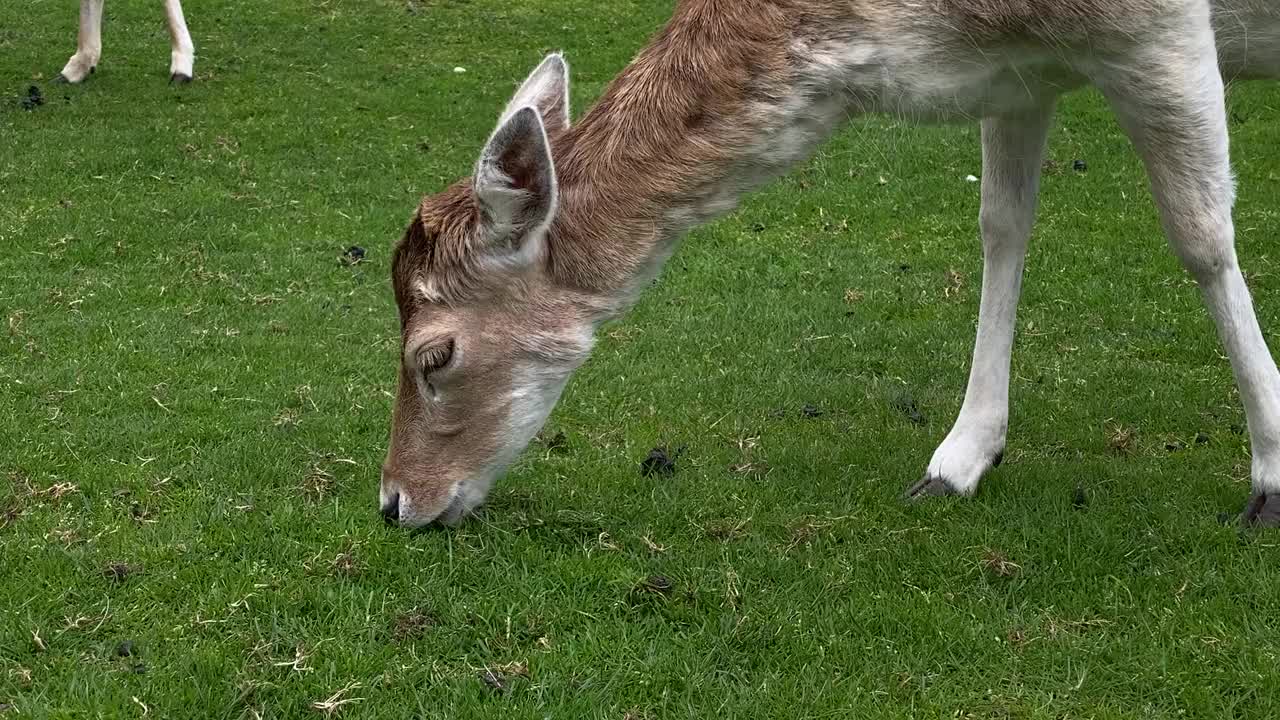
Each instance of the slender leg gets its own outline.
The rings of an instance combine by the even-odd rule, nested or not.
[[[1011,353],[1026,250],[1036,211],[1041,164],[1054,104],[1051,100],[1038,110],[989,118],[982,124],[983,168],[980,224],[983,243],[984,265],[978,327],[970,376],[963,404],[954,426],[934,454],[923,479],[906,491],[909,498],[933,495],[971,495],[984,473],[1001,459],[1006,437]]]
[[[194,76],[194,46],[188,30],[179,0],[165,0],[165,9],[171,40],[172,49],[171,62],[171,81],[183,84],[190,82]]]
[[[88,77],[95,69],[101,55],[101,28],[104,0],[81,0],[80,9],[77,51],[69,60],[56,79],[62,82],[79,83]]]
[[[1234,186],[1229,160],[1224,94],[1209,18],[1200,15],[1157,47],[1141,48],[1130,56],[1098,68],[1096,81],[1108,97],[1145,162],[1164,230],[1173,250],[1198,283],[1230,360],[1246,414],[1252,449],[1252,496],[1240,520],[1247,525],[1280,526],[1280,374],[1264,339],[1235,252],[1232,213]]]

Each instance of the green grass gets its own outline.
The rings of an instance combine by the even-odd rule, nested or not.
[[[6,98],[0,117],[0,607],[0,716],[189,718],[322,717],[311,705],[349,687],[336,718],[1275,717],[1280,711],[1280,537],[1219,522],[1247,497],[1248,451],[1239,399],[1197,291],[1163,244],[1138,162],[1095,93],[1070,97],[1054,132],[1015,349],[1009,452],[975,500],[903,506],[897,495],[918,476],[960,406],[975,323],[981,264],[976,228],[979,151],[976,127],[912,128],[879,117],[853,124],[817,157],[716,225],[694,232],[635,312],[606,329],[594,358],[576,377],[548,427],[568,435],[566,452],[531,448],[476,520],[455,531],[408,535],[382,526],[375,507],[395,377],[398,326],[389,284],[389,254],[418,198],[465,173],[515,84],[551,48],[570,53],[576,108],[584,108],[668,15],[671,1],[202,0],[186,8],[198,49],[196,85],[166,86],[168,45],[157,2],[108,2],[104,60],[88,85],[66,88],[48,83],[74,47],[74,2],[29,0],[0,7],[0,97],[40,84],[50,103],[30,113]],[[1278,327],[1280,213],[1280,90],[1266,83],[1232,89],[1233,154],[1240,181],[1238,243],[1265,329]],[[641,478],[637,463],[654,444],[689,445],[673,479]],[[478,678],[487,667],[508,675],[509,693],[496,693]],[[367,261],[347,268],[337,258],[351,244],[368,248]],[[916,425],[894,405],[905,393],[928,419]],[[655,574],[670,579],[668,595],[644,589]],[[1072,508],[1078,484],[1089,504]]]

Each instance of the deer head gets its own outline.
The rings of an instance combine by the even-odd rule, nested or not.
[[[395,400],[389,451],[382,471],[380,501],[386,519],[410,528],[437,521],[453,525],[484,501],[489,489],[541,428],[573,371],[585,361],[592,346],[596,320],[579,294],[554,282],[549,270],[549,231],[557,213],[558,186],[550,139],[569,128],[568,69],[560,55],[551,55],[529,76],[504,110],[475,167],[474,176],[424,200],[393,257],[393,284],[401,321],[402,339],[398,393]]]

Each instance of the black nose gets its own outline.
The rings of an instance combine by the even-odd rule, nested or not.
[[[390,500],[381,510],[385,522],[389,525],[397,525],[399,520],[399,492],[392,496]]]

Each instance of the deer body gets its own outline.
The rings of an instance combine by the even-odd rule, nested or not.
[[[75,83],[81,82],[94,72],[101,55],[101,29],[104,5],[104,0],[81,0],[77,49],[58,76],[61,81]],[[183,83],[190,82],[194,76],[194,47],[185,20],[180,0],[164,0],[164,7],[172,45],[170,73],[171,82]]]
[[[595,326],[629,307],[689,229],[732,210],[742,196],[805,160],[848,116],[877,111],[925,121],[981,121],[984,154],[980,224],[985,249],[982,300],[970,382],[959,417],[909,496],[970,493],[1003,452],[1008,412],[1009,362],[1025,251],[1034,216],[1043,149],[1056,97],[1091,82],[1106,94],[1146,163],[1170,244],[1200,284],[1228,351],[1246,406],[1253,443],[1255,493],[1245,521],[1280,524],[1280,376],[1263,339],[1235,258],[1231,220],[1233,186],[1228,160],[1222,76],[1280,77],[1280,0],[752,0],[682,0],[670,22],[613,83],[579,123],[569,126],[567,65],[552,55],[519,88],[482,153],[474,177],[424,201],[396,252],[394,279],[404,338],[401,379],[382,489],[383,511],[405,525],[457,520],[482,501],[490,485],[543,424],[571,372],[588,356]]]

